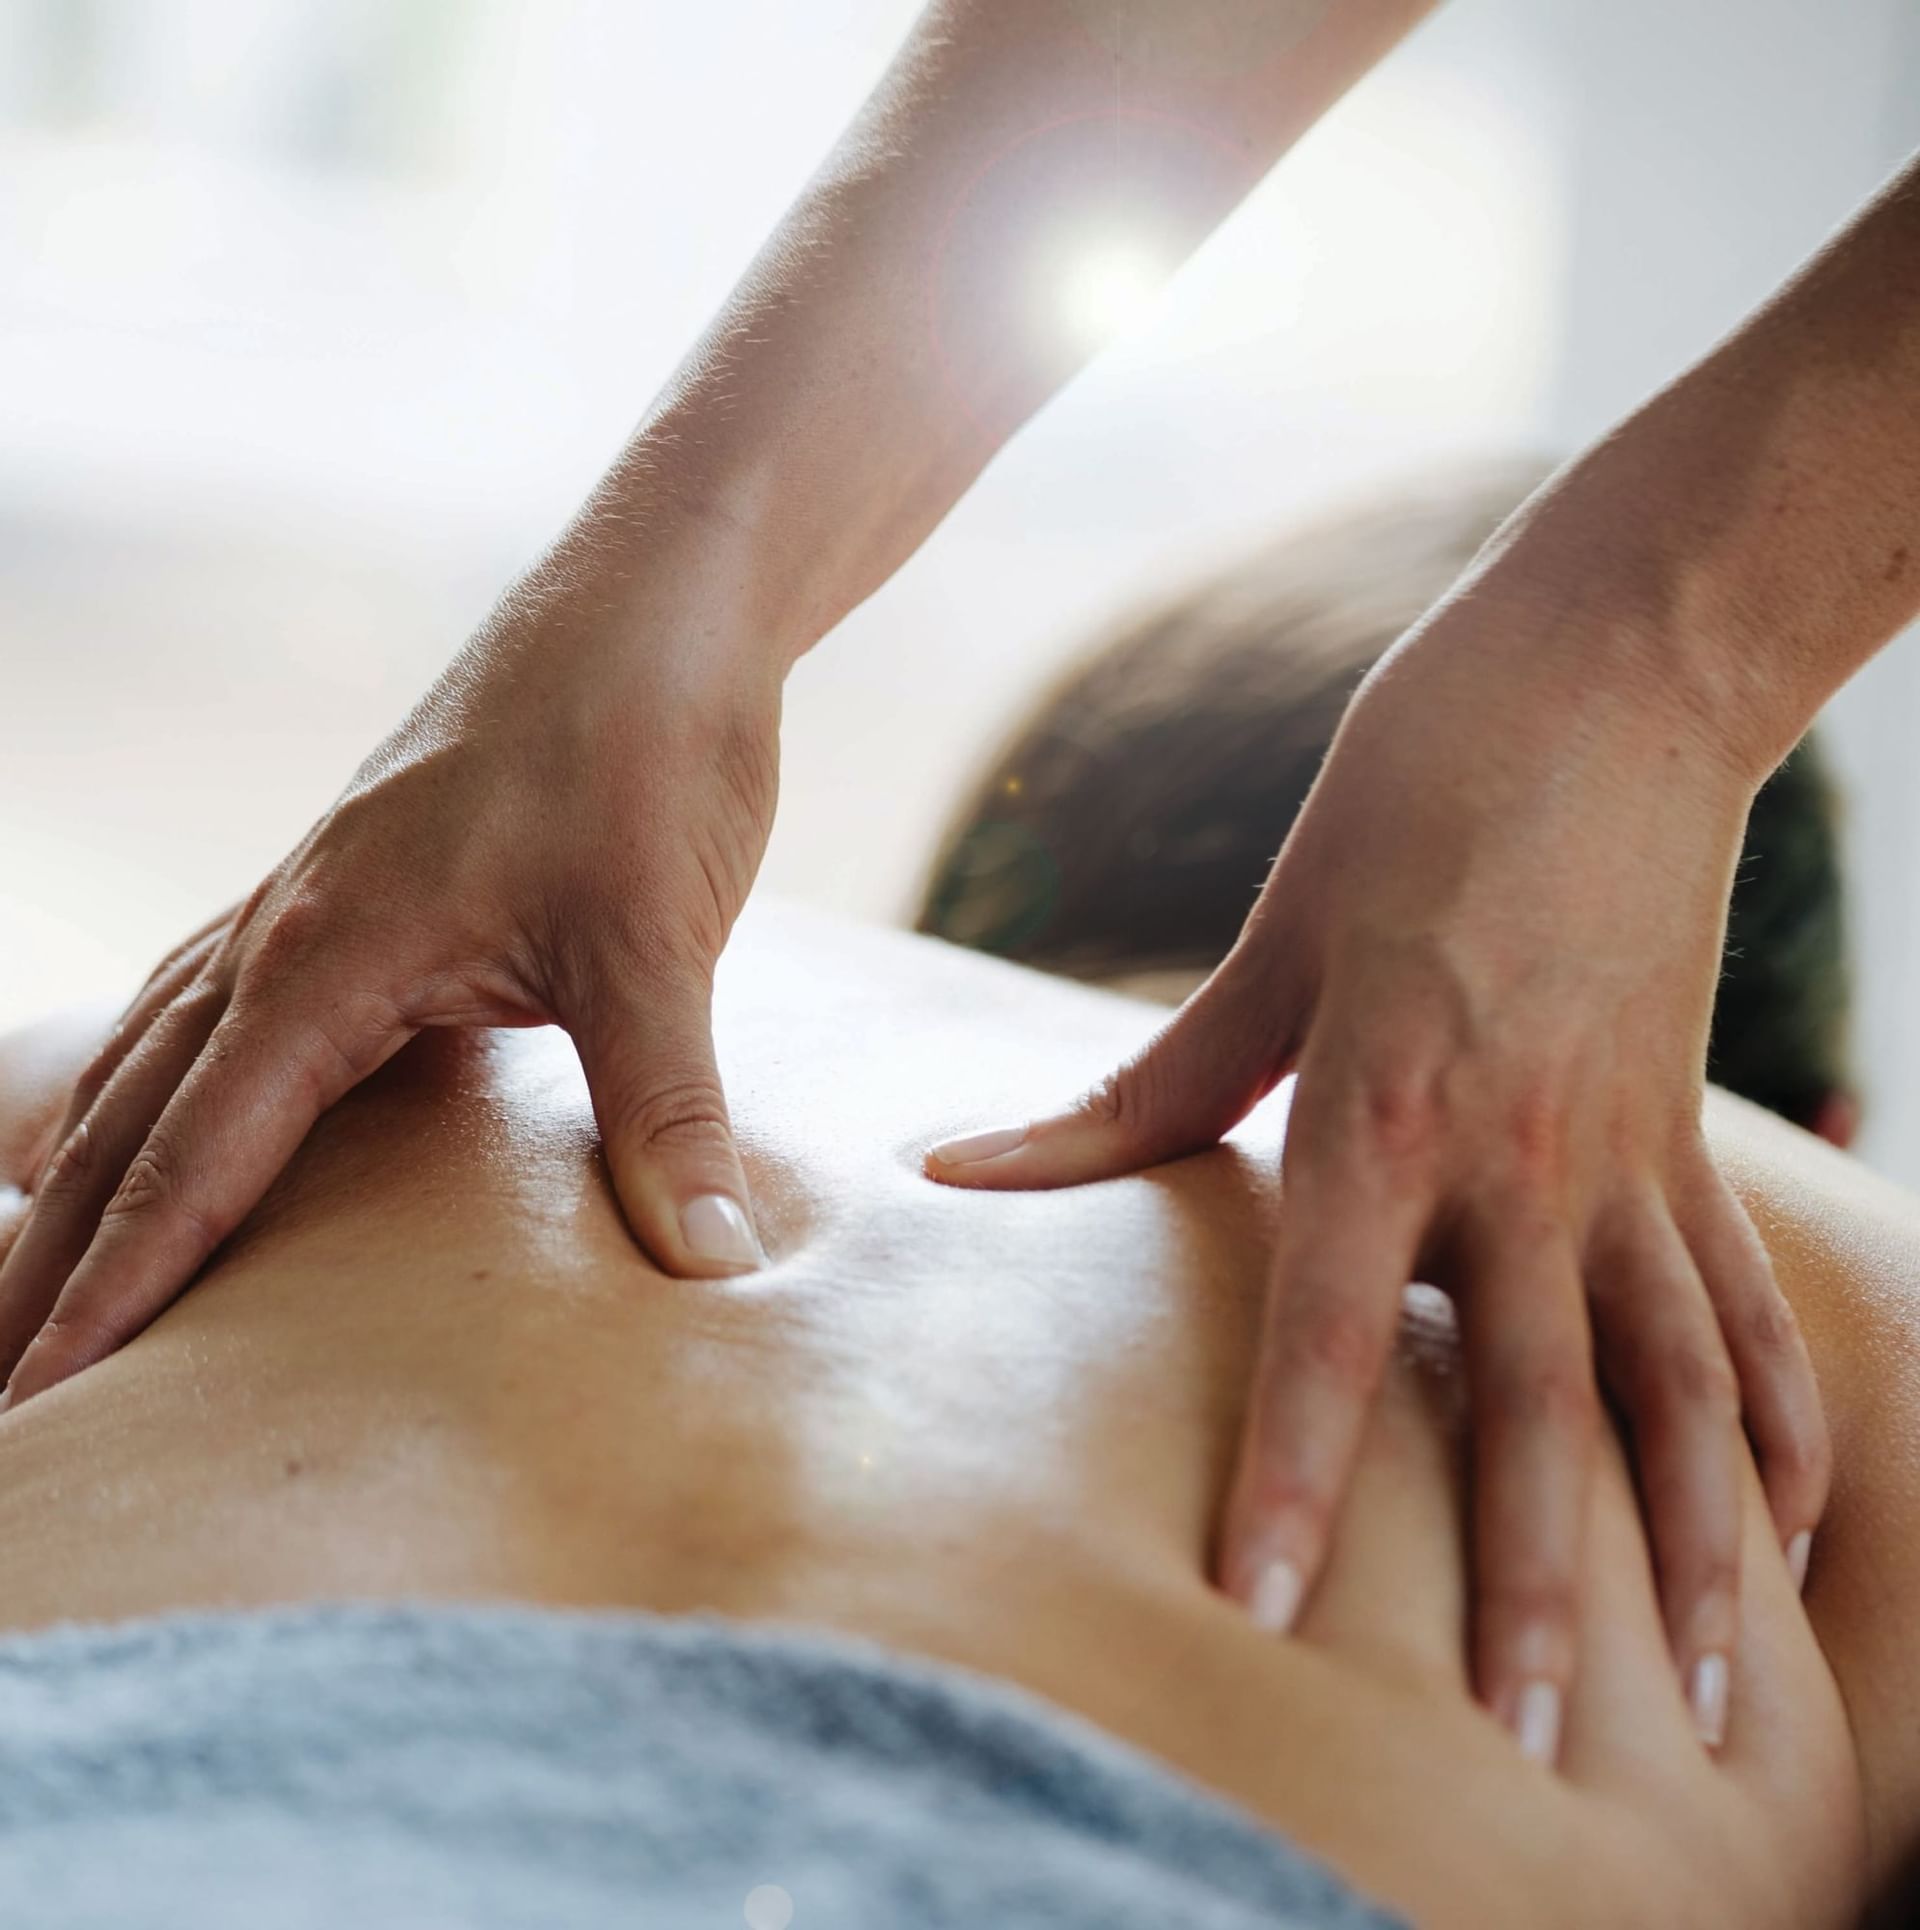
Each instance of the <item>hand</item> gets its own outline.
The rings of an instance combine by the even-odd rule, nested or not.
[[[1674,1653],[1702,1735],[1720,1739],[1735,1635],[1742,1399],[1780,1536],[1798,1572],[1825,1499],[1829,1451],[1809,1357],[1756,1234],[1707,1154],[1700,1121],[1706,1037],[1734,862],[1753,785],[1713,743],[1710,721],[1677,715],[1658,665],[1616,639],[1573,650],[1530,615],[1500,617],[1490,589],[1460,600],[1404,642],[1365,686],[1232,954],[1150,1046],[1067,1112],[935,1150],[929,1173],[956,1186],[1046,1188],[1118,1175],[1211,1145],[1296,1066],[1273,1275],[1251,1404],[1219,1551],[1221,1581],[1268,1626],[1285,1629],[1315,1581],[1410,1280],[1444,1285],[1459,1307],[1474,1419],[1475,1665],[1480,1692],[1536,1755],[1552,1756],[1573,1664],[1589,1473],[1598,1417],[1594,1357],[1631,1430]]]
[[[616,1193],[638,1241],[671,1274],[713,1275],[751,1269],[761,1258],[712,1050],[711,973],[762,858],[776,801],[780,663],[729,653],[670,596],[558,560],[514,593],[403,727],[369,759],[341,799],[243,905],[194,936],[159,967],[81,1080],[0,1274],[0,1366],[18,1403],[113,1351],[155,1318],[260,1198],[322,1112],[426,1026],[562,1024],[579,1048]]]

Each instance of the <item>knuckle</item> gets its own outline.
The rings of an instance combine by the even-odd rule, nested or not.
[[[81,1190],[88,1184],[97,1165],[97,1156],[91,1124],[84,1119],[58,1146],[48,1162],[41,1184],[41,1191],[56,1198]]]
[[[142,1216],[171,1203],[176,1191],[174,1162],[157,1138],[150,1138],[130,1163],[107,1209],[108,1216],[122,1219]]]
[[[325,910],[308,895],[288,898],[248,930],[248,974],[271,981],[301,969],[311,958],[330,924]]]
[[[1697,1342],[1681,1342],[1656,1357],[1661,1381],[1675,1404],[1718,1426],[1737,1426],[1742,1408],[1739,1384],[1724,1350]]]
[[[1077,1109],[1089,1123],[1103,1127],[1120,1128],[1133,1116],[1135,1109],[1130,1098],[1130,1081],[1124,1069],[1107,1075],[1080,1099]]]
[[[317,1106],[330,1092],[357,1084],[381,1062],[394,1035],[406,1024],[395,1000],[374,991],[351,991],[336,997],[311,1021],[307,1049],[298,1055],[312,1089],[309,1100]]]
[[[608,908],[599,904],[587,884],[556,890],[542,916],[526,930],[526,962],[520,974],[546,988],[571,1029],[611,1039],[631,1022],[637,990],[656,1003],[704,1002],[710,997],[718,948],[709,949],[668,920],[647,892],[636,889],[633,903]]]
[[[1169,1081],[1161,1052],[1150,1049],[1110,1073],[1079,1100],[1075,1109],[1085,1122],[1101,1128],[1128,1144],[1143,1144],[1150,1140],[1156,1123],[1169,1116]]]
[[[1481,1611],[1494,1627],[1512,1631],[1571,1632],[1578,1616],[1578,1592],[1574,1575],[1530,1560],[1517,1565],[1505,1564],[1486,1575],[1479,1589]]]
[[[1409,1062],[1399,1062],[1373,1071],[1362,1081],[1359,1093],[1360,1123],[1364,1143],[1374,1155],[1392,1165],[1422,1164],[1432,1157],[1442,1138],[1443,1108],[1437,1083],[1426,1071]]]
[[[226,993],[209,978],[203,978],[179,994],[155,1019],[147,1035],[158,1045],[174,1046],[193,1035],[204,1036],[215,1026],[226,1001]]]
[[[82,1307],[70,1307],[50,1316],[29,1350],[36,1373],[48,1373],[59,1379],[99,1356],[106,1348],[110,1335],[105,1323]]]
[[[281,865],[261,878],[243,900],[233,908],[218,941],[221,946],[230,946],[244,935],[250,936],[275,892],[281,888],[289,866]]]
[[[168,1011],[174,1015],[191,1019],[199,1019],[211,1014],[217,1015],[227,1005],[229,994],[211,973],[205,973],[183,989],[170,1004]]]
[[[716,1084],[698,1079],[663,1085],[630,1097],[617,1108],[614,1124],[623,1138],[645,1148],[712,1150],[731,1146],[731,1133],[724,1099]]]
[[[1566,1105],[1558,1083],[1536,1078],[1524,1079],[1505,1105],[1504,1155],[1515,1183],[1532,1191],[1557,1188],[1566,1170],[1567,1146]]]
[[[156,1128],[132,1160],[103,1216],[103,1223],[110,1222],[124,1229],[170,1214],[186,1222],[209,1249],[232,1229],[222,1226],[195,1199],[184,1181],[184,1166],[177,1147],[168,1136]]]
[[[1778,1287],[1769,1279],[1764,1288],[1740,1314],[1737,1333],[1746,1353],[1765,1371],[1779,1371],[1791,1368],[1802,1358],[1801,1332],[1796,1315]]]
[[[1371,1307],[1352,1294],[1332,1294],[1318,1299],[1294,1319],[1291,1353],[1300,1370],[1347,1396],[1364,1396],[1373,1384],[1381,1354],[1381,1323]]]
[[[1823,1419],[1816,1415],[1781,1428],[1765,1445],[1763,1459],[1770,1480],[1776,1484],[1788,1484],[1797,1489],[1823,1493],[1830,1480],[1833,1466],[1831,1440]]]
[[[1155,1094],[1158,1083],[1151,1059],[1142,1059],[1110,1073],[1076,1103],[1075,1111],[1082,1121],[1103,1131],[1125,1147],[1146,1142],[1153,1121],[1161,1112]]]
[[[1739,1593],[1739,1568],[1737,1544],[1737,1521],[1731,1517],[1723,1523],[1717,1520],[1703,1525],[1685,1562],[1683,1594],[1692,1602],[1733,1602]]]
[[[1314,1549],[1323,1546],[1330,1534],[1335,1513],[1335,1496],[1325,1485],[1309,1479],[1289,1463],[1269,1458],[1255,1468],[1247,1492],[1249,1511],[1261,1523],[1285,1522],[1296,1536]]]

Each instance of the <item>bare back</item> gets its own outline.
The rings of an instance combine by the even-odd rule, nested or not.
[[[1858,1908],[1862,1769],[1880,1878],[1902,1858],[1920,1802],[1903,1738],[1920,1696],[1900,1633],[1917,1513],[1920,1231],[1906,1201],[1799,1147],[1799,1135],[1729,1114],[1724,1137],[1813,1343],[1840,1445],[1840,1484],[1815,1557],[1810,1632],[1752,1491],[1731,1740],[1717,1763],[1699,1750],[1667,1656],[1626,1474],[1615,1456],[1596,1506],[1582,1660],[1559,1778],[1532,1769],[1467,1693],[1455,1355],[1441,1313],[1416,1304],[1332,1565],[1293,1642],[1263,1640],[1205,1582],[1257,1316],[1281,1108],[1272,1102],[1226,1148],[1128,1181],[1025,1197],[941,1190],[920,1177],[920,1148],[946,1130],[1046,1101],[1145,1037],[1153,1010],[910,939],[755,911],[723,966],[717,1031],[773,1269],[746,1281],[668,1281],[639,1257],[612,1204],[572,1049],[553,1032],[424,1038],[332,1113],[258,1213],[168,1316],[118,1357],[0,1421],[0,1627],[322,1598],[486,1598],[716,1612],[845,1628],[1011,1679],[1096,1721],[1252,1808],[1423,1924],[1805,1925],[1849,1923]],[[0,1056],[0,1147],[25,1145],[35,1092],[9,1093]]]

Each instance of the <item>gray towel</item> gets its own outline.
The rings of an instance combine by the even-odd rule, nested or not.
[[[1149,1930],[1393,1930],[1392,1921],[1252,1819],[1086,1724],[1006,1686],[854,1642],[712,1622],[500,1608],[309,1608],[58,1631],[0,1641],[0,1920],[11,1930],[657,1930]]]

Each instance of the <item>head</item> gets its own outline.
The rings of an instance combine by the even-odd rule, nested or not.
[[[1172,599],[1123,620],[1041,698],[1000,749],[944,838],[915,924],[921,931],[1072,977],[1178,1002],[1229,949],[1315,777],[1350,697],[1378,657],[1450,584],[1545,472],[1538,464],[1506,463],[1391,496],[1272,541]],[[1841,1143],[1851,1138],[1855,1108],[1845,1054],[1849,996],[1835,793],[1817,744],[1809,737],[1762,789],[1751,816],[1732,905],[1709,1059],[1711,1079]]]

